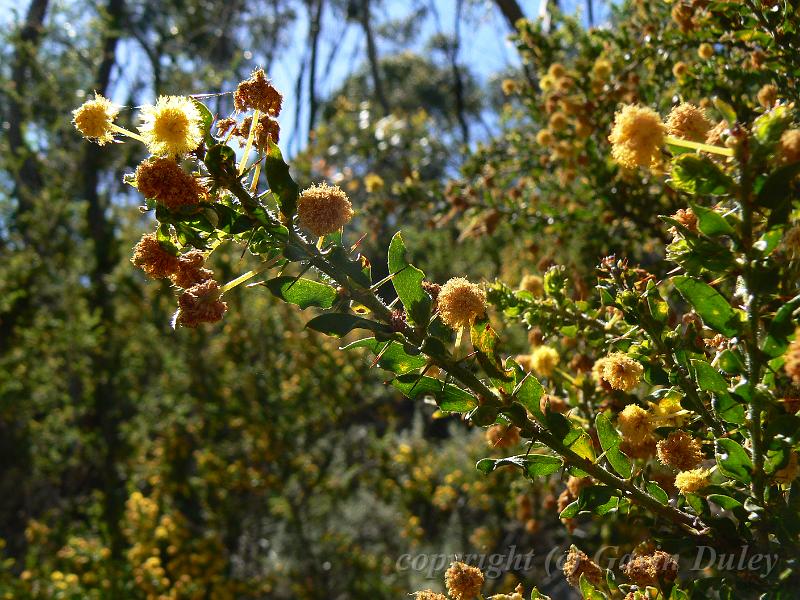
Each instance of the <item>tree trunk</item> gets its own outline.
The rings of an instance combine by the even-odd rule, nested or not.
[[[520,19],[524,19],[525,15],[522,10],[519,4],[516,0],[495,0],[495,3],[498,7],[506,20],[509,27],[512,31],[516,31],[516,22]]]

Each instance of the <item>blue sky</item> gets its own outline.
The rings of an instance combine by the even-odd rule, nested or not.
[[[499,10],[491,0],[466,0],[461,35],[460,62],[468,66],[481,83],[486,83],[492,75],[519,63],[518,56],[508,39],[509,29]],[[386,0],[380,4],[374,1],[373,16],[375,23],[401,19],[420,7],[434,7],[424,19],[414,43],[410,46],[387,39],[379,39],[378,51],[381,56],[405,50],[420,51],[431,36],[439,32],[452,35],[455,24],[456,0]],[[353,24],[336,22],[329,10],[324,15],[318,63],[320,73],[329,54],[337,43],[341,46],[327,78],[318,82],[318,95],[324,99],[361,65],[365,52],[365,38],[360,28]],[[285,97],[285,107],[280,119],[283,139],[305,140],[307,131],[293,131],[298,104],[293,93],[304,50],[308,26],[302,5],[298,3],[298,18],[287,38],[300,41],[282,54],[269,70],[269,75]],[[16,10],[24,15],[28,2],[13,2],[9,0],[0,0],[0,27],[7,27],[16,17]],[[143,62],[135,44],[120,48],[120,61],[134,69]],[[530,19],[539,15],[539,0],[519,0],[523,11]],[[119,81],[114,99],[118,101],[126,96],[126,81]],[[246,47],[241,49],[254,66],[259,65],[259,57]],[[301,128],[305,127],[307,106],[299,105]],[[561,3],[567,12],[572,12],[579,0]],[[69,6],[71,0],[52,0],[52,7]],[[580,0],[579,8],[584,8],[584,0]],[[212,92],[220,90],[192,90]]]

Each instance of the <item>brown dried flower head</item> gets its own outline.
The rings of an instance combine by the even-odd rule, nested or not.
[[[168,277],[177,271],[179,263],[178,257],[171,253],[160,244],[155,233],[151,233],[143,236],[134,248],[133,255],[131,261],[134,265],[142,269],[146,275],[154,279],[160,279]]]
[[[687,229],[694,233],[698,233],[698,221],[697,217],[691,208],[679,209],[672,217]],[[678,231],[676,227],[672,227],[671,231],[673,235],[677,235]]]
[[[641,587],[659,585],[661,581],[670,582],[675,580],[678,570],[678,565],[674,558],[669,554],[663,551],[658,550],[651,554],[642,556],[636,556],[623,567],[623,572],[632,582]]]
[[[518,584],[512,594],[497,594],[489,597],[489,600],[524,600],[524,589],[522,584]]]
[[[235,110],[241,112],[251,109],[258,110],[263,114],[275,117],[280,113],[282,104],[282,95],[272,85],[267,78],[262,68],[255,70],[249,78],[239,84],[234,95],[234,104]]]
[[[800,328],[795,330],[795,338],[790,344],[784,356],[784,368],[787,375],[792,378],[795,384],[800,384]]]
[[[658,442],[657,447],[657,455],[660,461],[665,465],[680,471],[684,471],[692,469],[698,466],[703,458],[701,442],[682,430],[677,430],[670,433],[666,439]]]
[[[527,274],[520,280],[519,289],[530,293],[536,297],[541,297],[544,293],[543,279],[539,275]]]
[[[183,289],[187,289],[198,283],[211,279],[214,273],[211,270],[203,268],[205,257],[201,251],[197,250],[193,250],[179,257],[177,270],[172,274],[170,278],[174,285]]]
[[[456,330],[469,325],[477,318],[484,315],[486,311],[486,293],[479,285],[471,283],[466,279],[461,277],[449,279],[440,290],[437,303],[440,316],[443,322],[452,329]]]
[[[506,448],[516,446],[520,440],[520,429],[514,425],[509,426],[501,424],[496,424],[489,427],[486,431],[485,436],[487,444],[491,447],[496,448]]]
[[[679,0],[672,8],[671,13],[672,18],[682,32],[686,33],[694,29],[694,24],[693,20],[694,16],[694,9],[692,4],[686,4]]]
[[[710,145],[719,146],[724,143],[724,137],[726,136],[729,129],[728,121],[723,119],[712,127],[708,132],[706,136],[705,143]]]
[[[430,589],[422,591],[418,591],[414,593],[415,600],[447,600],[446,596],[442,594],[434,592]]]
[[[784,132],[780,138],[779,147],[779,151],[782,162],[789,164],[795,163],[800,161],[800,129],[791,129]]]
[[[767,109],[771,108],[776,104],[778,97],[778,87],[774,84],[766,84],[762,86],[757,94],[757,100],[761,106]]]
[[[668,116],[666,123],[667,129],[669,134],[680,138],[699,142],[703,142],[706,138],[708,131],[712,128],[712,124],[706,115],[704,110],[690,103],[683,103],[674,107]]]
[[[182,207],[195,205],[208,197],[208,190],[199,183],[197,179],[182,169],[174,159],[154,157],[142,162],[136,169],[134,182],[139,192],[145,197],[154,199],[165,206],[170,210],[176,210]]]
[[[264,152],[268,151],[268,143],[270,140],[277,145],[279,141],[280,127],[278,122],[267,115],[262,115],[256,124],[253,134],[253,144],[257,150]],[[243,146],[250,135],[250,131],[252,124],[252,117],[248,116],[242,122],[235,130],[234,134],[240,137]]]
[[[569,584],[574,587],[579,587],[581,574],[585,576],[587,580],[598,586],[603,577],[603,570],[584,553],[572,545],[568,552],[566,561],[563,568],[563,572]]]
[[[188,327],[196,327],[202,323],[214,323],[221,320],[228,307],[226,303],[220,300],[221,290],[217,282],[210,279],[193,286],[186,290],[178,299],[179,309],[177,317],[177,324]]]
[[[480,569],[473,567],[461,562],[453,562],[447,570],[445,574],[445,582],[448,593],[455,600],[474,600],[480,594],[484,581],[484,577]]]
[[[301,193],[298,199],[297,211],[300,225],[316,236],[322,236],[337,231],[352,219],[353,213],[352,205],[345,192],[337,186],[332,186],[322,183],[308,188]]]

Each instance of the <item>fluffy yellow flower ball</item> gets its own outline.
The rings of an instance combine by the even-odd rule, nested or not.
[[[680,472],[676,477],[675,481],[675,485],[679,492],[683,494],[696,492],[707,486],[710,482],[710,477],[711,471],[703,468],[698,468],[692,470]]]
[[[540,346],[535,349],[531,355],[531,365],[535,373],[543,377],[550,377],[558,364],[560,359],[558,352],[554,348],[547,346]]]
[[[608,138],[612,145],[612,156],[621,166],[632,169],[638,166],[651,166],[657,164],[660,158],[660,151],[665,141],[666,128],[658,114],[653,110],[644,106],[628,105],[615,114],[615,120],[611,133]]]
[[[186,154],[196,149],[202,141],[201,113],[190,98],[182,96],[160,96],[155,105],[147,105],[142,109],[141,118],[142,122],[139,131],[148,149],[153,155],[162,156],[170,156]]]
[[[484,291],[479,285],[471,283],[466,278],[452,278],[443,285],[439,293],[437,301],[438,310],[443,322],[452,329],[456,330],[469,325],[477,318],[485,314],[486,310],[486,295]]]
[[[86,138],[95,142],[101,146],[114,140],[113,133],[113,122],[120,110],[110,100],[95,92],[95,98],[87,101],[78,108],[73,111],[73,123],[78,131]]]

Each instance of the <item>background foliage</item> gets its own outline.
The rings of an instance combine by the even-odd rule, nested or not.
[[[316,57],[298,75],[310,133],[292,162],[298,182],[325,179],[345,185],[360,214],[352,228],[366,234],[362,247],[378,256],[401,225],[413,258],[435,282],[456,274],[510,283],[557,263],[566,265],[576,300],[589,294],[599,258],[616,252],[662,276],[668,268],[663,248],[673,237],[659,217],[687,206],[684,198],[646,172],[625,173],[610,162],[607,136],[618,103],[643,102],[665,113],[679,99],[706,105],[718,120],[728,107],[747,123],[759,113],[757,92],[765,83],[777,84],[785,101],[797,100],[796,21],[780,16],[795,10],[790,3],[757,21],[748,2],[699,6],[689,26],[678,22],[665,2],[627,2],[614,9],[607,28],[591,29],[552,10],[547,22],[523,21],[514,37],[521,63],[486,83],[458,60],[459,37],[430,35],[422,51],[376,56],[369,39],[423,38],[419,24],[435,15],[423,4],[406,22],[377,22],[368,2],[249,3],[159,2],[53,3],[33,0],[2,38],[0,196],[0,532],[4,544],[0,592],[11,598],[395,598],[428,583],[424,573],[397,570],[396,559],[404,553],[504,553],[512,546],[542,555],[573,540],[557,518],[566,481],[559,475],[530,483],[502,469],[488,477],[474,468],[478,458],[508,454],[488,447],[482,430],[467,427],[456,417],[434,418],[435,407],[400,398],[363,354],[338,352],[336,341],[302,328],[306,318],[261,290],[235,290],[225,297],[232,307],[222,324],[208,329],[170,329],[173,299],[167,285],[148,285],[127,261],[138,232],[151,226],[121,179],[144,155],[126,148],[105,153],[79,139],[68,119],[82,89],[116,94],[131,108],[160,93],[231,89],[254,65],[239,49],[258,46],[267,67],[291,40],[286,31],[297,19],[319,24],[323,6],[364,35],[363,65],[324,99],[314,89]],[[571,534],[593,543],[628,544],[642,537],[637,524],[612,515],[601,522],[579,517],[568,524]],[[570,596],[564,580],[538,560],[531,571],[489,582],[488,592],[522,580],[557,598]],[[213,268],[223,282],[246,270],[247,258],[219,253]],[[504,332],[518,353],[529,352],[528,322]],[[562,65],[569,81],[556,89],[552,64]],[[702,43],[717,44],[710,60],[697,55]],[[498,286],[496,304],[504,310],[506,287]],[[552,338],[565,360],[576,353]],[[508,2],[495,9],[514,22]],[[373,265],[376,280],[387,272],[384,264]],[[309,27],[308,54],[318,46]]]

